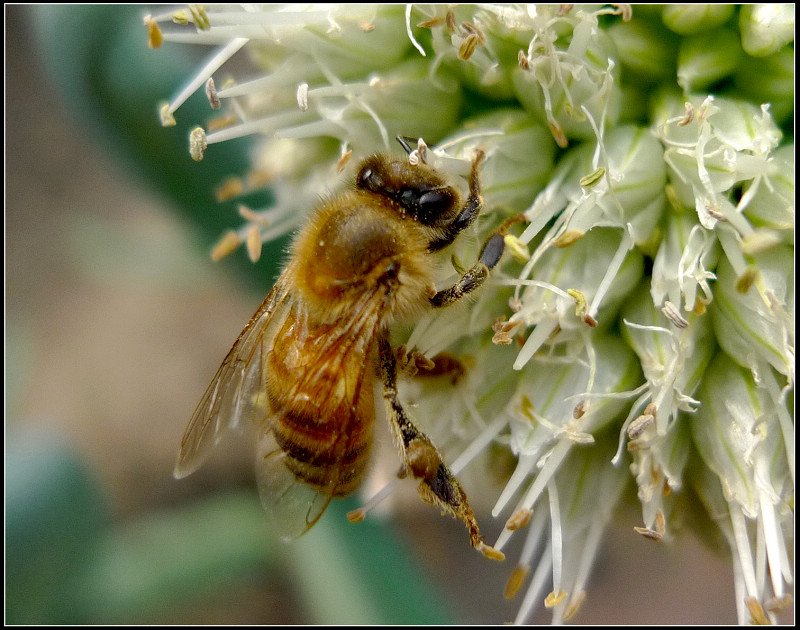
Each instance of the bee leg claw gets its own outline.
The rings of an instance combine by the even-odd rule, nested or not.
[[[422,481],[419,486],[419,492],[423,501],[440,508],[443,513],[448,513],[465,524],[469,531],[470,539],[470,544],[487,558],[500,561],[505,558],[504,554],[484,542],[477,522],[460,483],[445,464],[441,462],[435,476],[431,479]]]

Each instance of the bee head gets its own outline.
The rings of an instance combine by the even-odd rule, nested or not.
[[[402,213],[409,215],[425,226],[435,226],[450,222],[460,205],[460,194],[439,173],[424,164],[412,165],[405,159],[397,159],[384,155],[375,155],[364,161],[356,178],[356,188],[387,197],[400,207]]]

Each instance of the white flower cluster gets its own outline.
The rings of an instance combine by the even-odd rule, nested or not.
[[[473,459],[495,457],[498,446],[516,460],[492,513],[509,519],[495,547],[500,549],[524,526],[526,541],[506,594],[520,590],[534,561],[538,563],[516,621],[522,622],[542,600],[559,622],[576,614],[604,530],[627,483],[625,459],[637,485],[644,523],[635,530],[653,540],[669,540],[673,498],[692,487],[730,544],[740,621],[775,621],[792,578],[794,475],[793,393],[794,381],[794,146],[783,141],[779,125],[793,120],[793,8],[789,5],[584,6],[580,5],[347,5],[191,6],[190,10],[146,18],[152,40],[220,45],[220,50],[161,115],[167,124],[185,97],[205,84],[212,107],[225,106],[224,126],[194,132],[191,153],[197,160],[213,143],[248,134],[263,134],[250,181],[271,182],[277,203],[266,211],[242,210],[247,223],[229,236],[223,254],[245,240],[254,258],[262,241],[293,229],[313,200],[333,188],[349,157],[388,149],[394,135],[425,139],[411,156],[456,173],[467,173],[471,153],[480,146],[487,157],[481,173],[487,210],[471,238],[455,244],[450,275],[475,258],[481,238],[508,216],[523,212],[527,224],[521,234],[505,238],[511,254],[476,301],[418,321],[406,344],[430,356],[447,349],[472,358],[472,367],[442,404],[442,392],[420,394],[420,418],[427,404],[441,407],[439,432],[467,443],[452,465],[456,473]],[[242,47],[249,51],[262,70],[257,78],[215,86],[211,76]],[[195,25],[166,31],[169,21]]]

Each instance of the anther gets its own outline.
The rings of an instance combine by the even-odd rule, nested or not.
[[[247,232],[246,244],[249,258],[254,263],[260,259],[262,248],[262,243],[260,229],[255,225],[250,225]]]
[[[202,161],[206,149],[208,145],[206,133],[202,127],[195,127],[190,134],[190,155],[194,161]]]
[[[221,108],[221,102],[217,93],[215,85],[213,78],[209,77],[205,85],[205,92],[210,104],[213,110],[217,110]]]
[[[661,310],[664,315],[677,327],[683,329],[688,328],[689,322],[681,314],[677,307],[669,301],[666,300]]]
[[[144,17],[144,23],[148,29],[148,46],[152,49],[157,49],[162,46],[164,41],[163,34],[157,22],[153,20],[151,14]]]

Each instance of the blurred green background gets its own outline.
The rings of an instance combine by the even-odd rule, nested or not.
[[[207,102],[198,97],[179,110],[179,128],[161,128],[156,105],[178,90],[210,50],[168,45],[158,52],[147,49],[142,7],[106,6],[6,7],[6,620],[10,624],[247,623],[389,624],[500,623],[513,619],[519,601],[504,602],[501,591],[520,549],[511,546],[506,565],[488,562],[469,548],[463,527],[419,502],[410,486],[398,491],[390,518],[373,517],[358,525],[349,525],[343,514],[360,503],[358,497],[335,506],[307,536],[288,546],[272,538],[253,486],[252,447],[243,436],[230,438],[198,473],[178,483],[171,475],[177,444],[198,398],[235,337],[271,286],[284,243],[279,243],[254,267],[241,252],[214,265],[207,251],[223,230],[238,223],[232,204],[217,204],[212,191],[227,175],[243,173],[248,162],[246,142],[222,145],[198,166],[187,156],[187,129],[208,116]],[[734,623],[732,568],[688,537],[673,548],[655,545],[631,533],[638,516],[633,510],[609,536],[596,565],[587,599],[577,621],[584,623]],[[377,461],[384,477],[398,467],[388,436],[382,438]],[[490,522],[488,499],[475,507],[490,542],[503,524]]]

